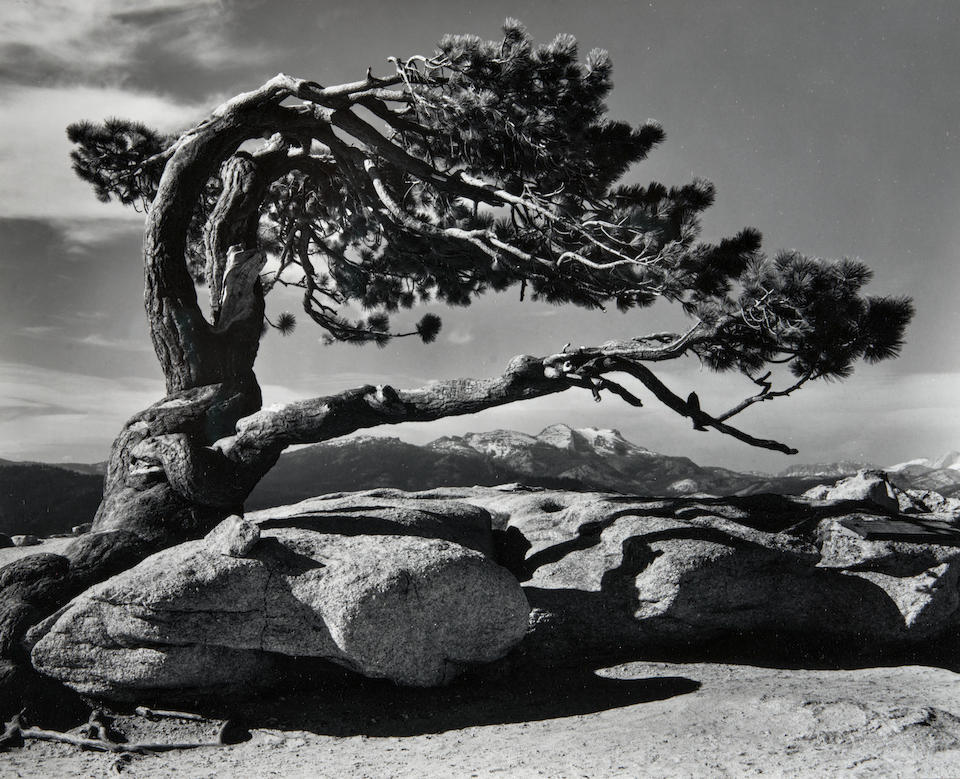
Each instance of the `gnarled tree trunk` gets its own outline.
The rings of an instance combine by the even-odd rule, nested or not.
[[[24,672],[29,662],[22,642],[28,628],[88,586],[130,567],[152,551],[204,533],[229,513],[241,511],[244,498],[276,459],[280,448],[263,449],[247,462],[232,461],[210,448],[215,441],[234,432],[237,420],[261,408],[260,390],[253,371],[264,314],[263,290],[258,276],[264,261],[255,244],[259,209],[272,178],[269,168],[278,155],[264,154],[260,160],[235,150],[256,126],[256,98],[250,98],[179,139],[167,163],[146,222],[144,246],[145,305],[154,347],[165,376],[168,396],[128,421],[112,446],[103,498],[90,533],[75,540],[61,556],[47,554],[25,557],[0,570],[0,698],[5,716],[42,688]],[[211,322],[202,313],[185,257],[190,223],[203,187],[222,166],[223,189],[203,235],[213,300]]]

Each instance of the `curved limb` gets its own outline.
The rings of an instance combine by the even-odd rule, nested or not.
[[[502,375],[489,379],[460,379],[436,383],[413,390],[396,390],[388,386],[367,386],[330,396],[301,401],[262,410],[238,422],[236,434],[217,441],[213,447],[229,459],[255,461],[261,448],[273,452],[293,444],[314,443],[333,439],[361,429],[413,421],[431,421],[451,416],[471,414],[490,408],[561,392],[575,386],[589,388],[595,395],[602,389],[609,389],[632,405],[639,405],[639,399],[602,375],[611,372],[625,372],[637,378],[665,405],[699,425],[715,429],[753,446],[794,454],[796,450],[780,442],[754,437],[713,417],[674,394],[647,368],[639,362],[621,357],[616,344],[608,357],[601,347],[543,358],[522,355],[514,358]],[[587,376],[577,372],[586,367]]]

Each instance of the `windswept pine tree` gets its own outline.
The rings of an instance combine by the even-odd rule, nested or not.
[[[76,542],[72,557],[85,557],[84,582],[95,580],[151,549],[203,533],[227,514],[241,511],[246,496],[287,446],[329,440],[362,428],[458,415],[565,391],[611,396],[637,407],[646,392],[700,428],[718,431],[753,446],[791,453],[789,446],[742,431],[729,421],[754,404],[791,394],[813,381],[847,377],[860,359],[872,362],[897,356],[912,312],[910,300],[862,294],[871,272],[861,262],[817,260],[795,252],[765,254],[758,231],[749,228],[713,244],[700,240],[700,214],[714,202],[714,186],[703,180],[675,186],[620,183],[666,136],[655,122],[636,126],[607,118],[605,101],[613,85],[607,53],[593,50],[583,62],[570,35],[536,47],[519,22],[507,21],[502,40],[487,42],[468,34],[444,37],[434,55],[390,60],[390,73],[332,87],[281,74],[217,107],[197,126],[169,138],[134,122],[77,123],[69,127],[75,170],[101,198],[145,209],[145,306],[153,343],[166,379],[167,396],[129,421],[113,446],[102,504],[91,535]],[[265,328],[293,329],[294,315],[265,316],[265,296],[282,284],[300,290],[303,314],[333,341],[382,344],[401,335],[435,340],[441,320],[428,312],[408,327],[393,327],[398,312],[427,304],[467,305],[476,295],[510,290],[521,298],[591,308],[642,309],[661,299],[677,304],[690,320],[682,332],[639,333],[632,339],[508,359],[501,376],[440,382],[412,390],[374,385],[265,410],[253,367]],[[655,364],[689,357],[746,378],[745,400],[729,410],[713,410],[709,397],[678,397],[656,377]],[[626,389],[618,375],[636,378],[645,390]]]

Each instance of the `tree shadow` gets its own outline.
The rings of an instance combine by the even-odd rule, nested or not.
[[[946,636],[922,644],[886,643],[818,633],[802,633],[782,631],[739,631],[708,641],[648,647],[637,653],[643,660],[684,664],[703,663],[718,663],[790,670],[836,671],[913,665],[924,665],[960,673],[960,639]]]
[[[394,505],[389,504],[350,506],[314,507],[291,516],[269,518],[258,522],[260,530],[292,529],[307,530],[323,534],[343,536],[407,536],[450,541],[487,554],[493,553],[488,534],[484,532],[480,517],[468,517],[459,524],[451,523],[448,515],[417,505],[411,508],[398,503]],[[403,520],[391,515],[395,510],[403,510],[408,518]],[[475,509],[478,513],[487,514],[483,509]]]
[[[339,737],[357,736],[394,737],[424,735],[477,726],[518,723],[577,716],[672,698],[698,691],[700,682],[681,676],[617,679],[601,677],[589,666],[504,673],[487,669],[467,674],[444,688],[403,688],[388,681],[369,679],[315,660],[287,677],[284,694],[209,705],[204,714],[241,719],[246,727],[305,731]]]
[[[509,526],[506,531],[518,531],[499,540],[498,552],[505,554],[509,563],[503,563],[522,581],[528,581],[539,568],[559,562],[571,553],[588,549],[600,543],[603,532],[625,517],[684,520],[692,516],[713,514],[712,507],[734,508],[742,511],[742,516],[731,518],[718,511],[715,515],[750,529],[772,534],[783,533],[797,537],[810,535],[822,520],[844,517],[863,509],[863,502],[845,501],[821,505],[805,503],[789,496],[759,494],[742,497],[645,499],[632,496],[609,496],[605,499],[612,504],[625,503],[640,504],[612,512],[602,520],[585,522],[576,528],[573,535],[567,539],[546,547],[525,558],[526,552],[533,546],[515,527]],[[727,543],[736,543],[732,535],[724,534]],[[886,514],[878,506],[874,514]]]
[[[834,670],[920,663],[955,670],[960,667],[960,638],[908,644],[903,615],[886,591],[872,581],[807,564],[796,557],[713,528],[689,526],[631,536],[622,541],[620,564],[604,572],[598,589],[524,587],[534,611],[550,616],[528,636],[520,651],[539,662],[553,665],[579,661],[610,664],[638,660],[652,660],[676,663],[716,662],[789,669]],[[638,619],[636,612],[645,595],[638,590],[637,577],[664,553],[650,544],[674,540],[705,541],[737,549],[740,555],[704,563],[675,582],[676,594],[661,613]],[[746,581],[737,561],[752,560],[753,576]],[[877,641],[878,633],[891,637],[888,641]],[[833,628],[818,633],[820,624]]]

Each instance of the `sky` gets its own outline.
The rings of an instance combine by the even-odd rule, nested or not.
[[[750,225],[763,232],[765,250],[798,249],[817,257],[859,257],[877,274],[868,292],[913,296],[918,311],[900,359],[859,368],[846,382],[812,385],[792,397],[757,405],[737,417],[737,425],[755,435],[783,440],[802,450],[795,458],[752,448],[717,433],[703,434],[653,400],[636,410],[611,397],[596,405],[587,392],[572,391],[467,417],[374,430],[417,443],[466,432],[508,428],[534,433],[552,423],[613,428],[647,448],[731,468],[776,471],[795,463],[851,459],[883,465],[960,448],[960,50],[960,4],[952,0],[797,2],[793,0],[593,0],[433,1],[328,3],[303,0],[0,0],[0,437],[0,458],[71,462],[104,460],[124,420],[163,395],[163,380],[149,342],[142,304],[141,213],[101,202],[71,173],[65,127],[72,121],[121,115],[169,131],[186,128],[231,95],[254,88],[279,71],[329,85],[389,71],[388,57],[432,52],[436,41],[447,32],[469,32],[495,39],[506,16],[519,18],[539,42],[567,32],[578,38],[583,56],[594,47],[608,50],[615,66],[610,116],[638,123],[653,117],[665,127],[667,138],[627,179],[681,184],[696,176],[714,181],[718,201],[704,217],[704,238],[716,239]],[[554,354],[567,342],[586,345],[684,326],[667,304],[625,314],[574,310],[516,300],[516,291],[456,309],[430,308],[445,320],[439,340],[431,346],[401,338],[386,348],[320,345],[321,332],[304,321],[288,339],[271,332],[262,343],[257,368],[267,404],[317,396],[371,382],[411,388],[435,379],[499,374],[514,354]],[[658,367],[659,376],[681,396],[695,388],[705,410],[719,412],[750,393],[752,385],[736,375],[713,376],[693,359]],[[268,311],[296,310],[296,300],[271,293]]]

